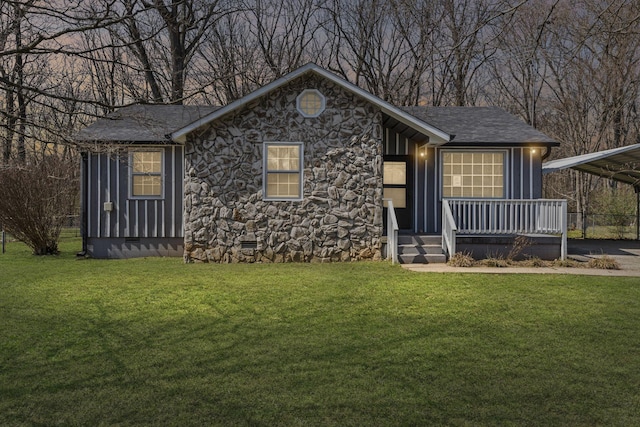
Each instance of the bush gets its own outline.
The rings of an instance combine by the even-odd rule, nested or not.
[[[449,258],[448,265],[455,267],[472,267],[476,261],[471,257],[471,255],[467,253],[458,252]]]
[[[616,270],[620,269],[619,264],[612,258],[606,255],[605,255],[589,260],[588,264],[590,268]]]
[[[47,156],[41,161],[25,165],[13,165],[0,167],[0,222],[6,231],[29,246],[35,255],[58,254],[58,241],[61,229],[67,219],[67,215],[75,211],[78,200],[78,182],[76,178],[77,165],[74,161],[60,159],[56,156]]]
[[[547,261],[543,260],[538,257],[530,257],[525,260],[520,262],[520,265],[526,267],[547,267],[551,264]]]
[[[488,257],[480,261],[480,265],[487,267],[498,267],[500,268],[509,267],[511,262],[499,256],[488,256]]]

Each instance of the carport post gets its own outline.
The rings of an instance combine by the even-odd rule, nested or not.
[[[636,228],[637,240],[640,240],[640,186],[636,187],[635,186],[636,196],[637,194],[636,224]]]
[[[562,203],[561,214],[561,227],[562,231],[561,240],[561,260],[566,260],[567,258],[567,217],[567,201],[563,199]]]

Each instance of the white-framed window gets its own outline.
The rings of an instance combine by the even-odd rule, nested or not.
[[[502,150],[467,151],[451,151],[442,151],[442,198],[505,198],[505,191],[506,151]]]
[[[302,200],[303,166],[303,156],[304,148],[303,143],[299,142],[288,143],[282,142],[264,143],[263,189],[264,199],[271,200]]]
[[[407,208],[406,194],[407,188],[407,165],[406,161],[383,161],[383,206],[387,207],[388,204],[386,200],[391,198],[394,208],[399,209]]]
[[[319,116],[325,109],[325,98],[318,90],[312,89],[306,89],[298,95],[296,102],[296,106],[301,115],[310,118]]]
[[[130,196],[136,198],[157,198],[162,197],[163,191],[162,181],[163,181],[162,169],[163,161],[163,151],[159,149],[135,149],[130,151]]]

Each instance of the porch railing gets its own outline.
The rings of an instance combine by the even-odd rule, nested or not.
[[[449,203],[442,203],[442,249],[449,258],[456,253],[456,243],[457,227]]]
[[[519,199],[505,200],[459,199],[447,199],[443,205],[443,239],[444,237],[446,219],[444,213],[444,205],[448,205],[452,215],[454,223],[457,227],[457,234],[517,234],[521,233],[540,234],[561,234],[561,258],[566,260],[567,242],[567,200],[537,199],[523,200]]]
[[[392,264],[398,263],[398,231],[399,229],[395,212],[392,201],[389,199],[384,199],[387,203],[387,259],[391,260]]]

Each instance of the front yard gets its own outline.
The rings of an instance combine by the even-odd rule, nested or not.
[[[6,254],[0,254],[0,425],[518,425],[640,425],[640,279],[574,276],[438,274],[412,273],[386,263],[257,265],[185,265],[178,259],[143,259],[118,261],[74,260],[77,239],[62,245],[63,256],[42,258],[31,256],[21,244],[11,243]]]

